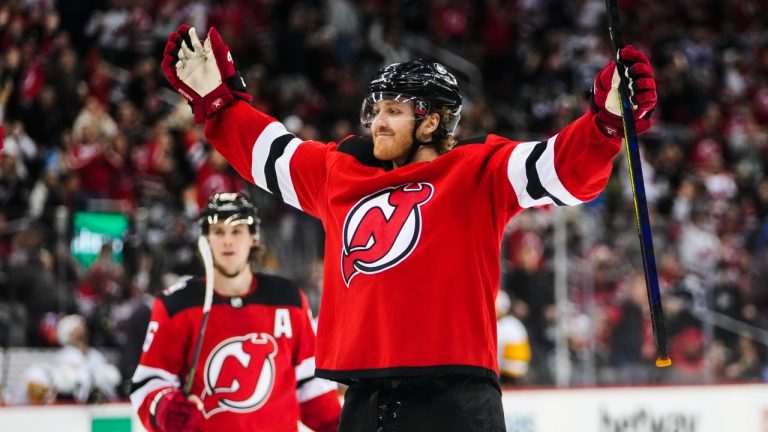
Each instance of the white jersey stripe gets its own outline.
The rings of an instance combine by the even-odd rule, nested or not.
[[[295,367],[296,380],[300,381],[314,376],[315,370],[315,357],[309,357],[302,361],[299,365]]]
[[[180,381],[177,375],[171,373],[163,369],[149,367],[141,365],[138,365],[132,379],[132,383],[138,383],[148,379],[149,380],[130,394],[130,402],[137,411],[149,393],[160,388],[167,387],[180,387]]]
[[[542,184],[549,193],[565,204],[571,206],[582,204],[582,201],[572,195],[565,187],[560,180],[555,169],[555,152],[554,150],[557,134],[548,140],[545,150],[536,163],[536,169]]]
[[[521,207],[526,208],[555,203],[550,196],[532,197],[528,190],[529,180],[525,167],[535,148],[541,142],[525,142],[517,145],[510,156],[507,169],[508,178],[517,196]],[[541,184],[548,193],[566,205],[575,205],[583,202],[570,194],[561,182],[556,173],[554,161],[554,145],[557,134],[547,141],[544,151],[535,163],[535,169]]]
[[[298,199],[297,193],[293,185],[290,172],[290,162],[295,151],[302,142],[299,138],[293,138],[286,147],[284,153],[277,160],[275,165],[279,188],[284,202],[302,211],[302,209]]]
[[[337,385],[335,382],[319,378],[314,378],[301,385],[297,390],[297,399],[299,403],[302,403],[317,397],[328,392],[337,390]]]
[[[538,142],[525,142],[517,145],[510,156],[508,163],[508,171],[507,169],[508,178],[516,194],[521,207],[527,208],[539,205],[551,204],[554,202],[548,197],[544,197],[537,199],[531,197],[527,190],[528,180],[525,169],[519,169],[525,167],[525,163]]]
[[[252,149],[252,161],[251,172],[255,184],[261,188],[270,192],[267,186],[265,171],[265,167],[273,141],[278,138],[289,133],[285,128],[283,124],[278,122],[271,122],[258,137]]]

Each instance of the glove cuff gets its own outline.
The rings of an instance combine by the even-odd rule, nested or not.
[[[157,393],[150,403],[149,411],[150,417],[150,422],[153,427],[157,430],[161,430],[160,426],[157,422],[157,411],[162,400],[165,395],[174,390],[173,388],[167,388]]]
[[[232,103],[235,99],[233,94],[226,85],[222,84],[202,98],[197,102],[191,102],[194,118],[194,123],[199,124],[204,123],[206,119],[213,117],[218,111]]]
[[[597,110],[595,113],[595,120],[596,124],[603,134],[610,138],[623,138],[624,134],[624,128],[623,119],[604,110]],[[650,129],[652,121],[649,115],[647,118],[635,118],[635,130],[638,135]]]
[[[623,122],[621,118],[615,116],[599,106],[595,99],[595,90],[593,86],[587,92],[591,110],[595,115],[595,123],[604,135],[610,138],[615,138],[623,135]]]
[[[621,118],[615,118],[614,116],[603,111],[598,111],[595,117],[595,123],[604,135],[610,138],[621,138],[624,134],[623,122]]]
[[[224,85],[221,85],[215,89],[204,97],[203,101],[205,108],[205,118],[211,118],[214,114],[234,101],[234,98],[231,91]]]
[[[240,71],[236,71],[235,74],[224,80],[224,82],[235,98],[249,102],[253,101],[253,97],[247,92],[246,84],[242,75]]]

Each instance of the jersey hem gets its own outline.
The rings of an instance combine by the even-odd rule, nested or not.
[[[465,375],[486,378],[499,382],[499,376],[492,370],[480,366],[458,365],[442,365],[438,366],[400,367],[370,369],[336,370],[323,369],[317,368],[314,376],[335,381],[346,384],[358,379],[383,378],[423,376],[456,375]]]

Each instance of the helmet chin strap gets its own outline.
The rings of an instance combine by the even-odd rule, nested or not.
[[[425,144],[417,140],[416,135],[416,131],[421,123],[420,121],[419,124],[414,126],[412,133],[412,143],[408,152],[405,159],[404,165],[409,164],[413,158],[420,147]]]
[[[418,150],[422,146],[430,146],[435,144],[441,137],[439,132],[440,126],[433,132],[431,136],[431,140],[427,142],[422,142],[418,140],[416,136],[416,132],[422,123],[424,119],[424,118],[415,123],[412,131],[412,143],[407,155],[405,159],[404,166],[410,163]]]

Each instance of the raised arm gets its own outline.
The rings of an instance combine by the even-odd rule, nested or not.
[[[610,175],[613,159],[620,150],[623,130],[619,109],[617,88],[619,82],[614,62],[610,62],[597,74],[592,92],[591,110],[547,140],[515,143],[507,161],[505,174],[514,191],[518,205],[524,208],[548,204],[565,205],[575,205],[594,199],[604,188]],[[631,46],[626,46],[621,53],[621,60],[627,65],[638,133],[651,127],[651,114],[656,104],[656,87],[651,66],[647,58]]]
[[[288,204],[311,214],[316,214],[316,202],[325,180],[325,156],[328,147],[318,142],[305,142],[286,130],[283,124],[272,117],[255,109],[248,104],[252,99],[245,89],[245,83],[236,69],[228,47],[222,40],[215,28],[211,28],[205,41],[201,42],[193,28],[182,24],[168,39],[162,64],[164,73],[169,83],[191,104],[196,123],[206,122],[206,138],[217,149],[242,177],[280,198]]]

